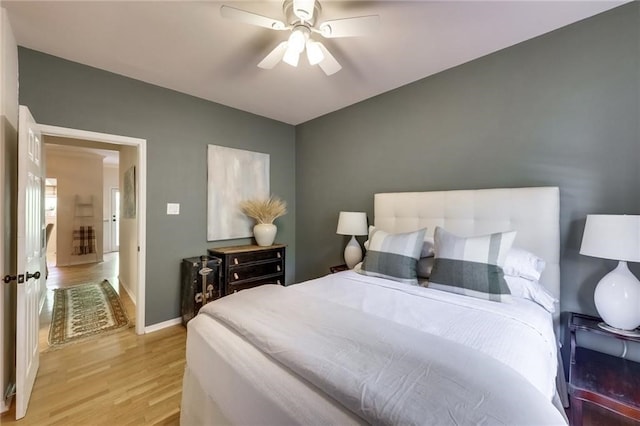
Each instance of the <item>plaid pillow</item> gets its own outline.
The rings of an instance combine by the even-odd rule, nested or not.
[[[417,262],[420,255],[424,240],[425,228],[411,233],[390,234],[378,229],[372,229],[369,239],[369,247],[359,273],[370,276],[379,277],[414,285],[418,285],[416,267]]]
[[[465,238],[459,237],[437,226],[435,233],[435,263],[430,278],[429,287],[437,289],[493,301],[505,302],[510,300],[510,290],[504,278],[503,267],[507,253],[511,247],[516,235],[515,231]]]

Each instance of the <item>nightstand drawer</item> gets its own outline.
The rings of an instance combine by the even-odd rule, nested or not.
[[[253,264],[248,264],[237,266],[230,266],[229,271],[228,283],[235,283],[250,280],[265,276],[276,275],[282,274],[284,268],[281,260],[278,260],[269,262]]]
[[[275,284],[282,285],[284,281],[284,276],[276,276],[270,278],[247,282],[242,283],[228,284],[227,290],[227,294],[235,293],[235,292],[267,284]]]
[[[281,250],[268,250],[243,253],[229,254],[229,264],[230,268],[239,265],[250,263],[266,261],[279,260],[283,259],[284,255],[284,250],[280,249]]]

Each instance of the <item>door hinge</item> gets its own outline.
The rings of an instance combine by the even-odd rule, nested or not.
[[[14,383],[10,383],[7,387],[5,391],[4,399],[5,401],[14,396],[15,396],[16,390],[16,384]]]
[[[24,275],[22,274],[18,274],[20,275],[5,275],[3,278],[4,283],[8,284],[9,283],[13,281],[17,280],[18,283],[24,283]]]

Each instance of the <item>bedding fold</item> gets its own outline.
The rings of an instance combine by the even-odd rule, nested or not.
[[[510,367],[479,351],[450,340],[424,332],[345,306],[324,300],[291,287],[266,285],[227,296],[203,307],[201,313],[212,317],[243,336],[253,345],[321,390],[367,422],[374,424],[442,424],[444,418],[451,424],[565,424],[563,417],[540,391]]]

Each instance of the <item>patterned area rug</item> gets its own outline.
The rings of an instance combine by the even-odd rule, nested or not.
[[[78,341],[96,335],[111,332],[129,325],[128,317],[118,295],[107,280],[100,283],[90,283],[67,288],[54,290],[54,301],[52,317],[48,341],[51,346],[57,346]]]

